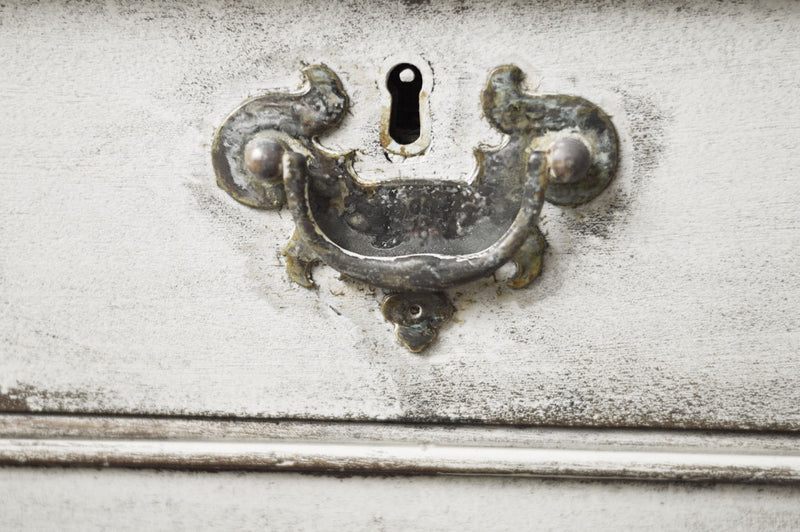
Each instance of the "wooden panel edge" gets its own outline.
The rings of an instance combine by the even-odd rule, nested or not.
[[[738,433],[679,431],[571,429],[560,428],[382,424],[378,423],[332,423],[98,416],[69,416],[0,414],[0,466],[51,466],[161,468],[195,470],[287,471],[344,475],[390,474],[405,475],[432,474],[518,476],[565,478],[766,483],[800,483],[800,435],[788,433]]]

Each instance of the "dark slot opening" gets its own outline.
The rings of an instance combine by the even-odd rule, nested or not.
[[[403,63],[392,68],[387,79],[387,87],[391,95],[391,110],[389,126],[389,134],[393,140],[400,144],[411,144],[420,137],[420,112],[419,103],[422,84],[422,77],[418,68],[411,64]]]

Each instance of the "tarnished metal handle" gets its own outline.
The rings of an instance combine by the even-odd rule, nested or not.
[[[608,116],[591,102],[575,96],[526,94],[521,88],[522,72],[516,66],[502,66],[493,71],[482,94],[483,113],[492,126],[507,136],[499,148],[476,148],[477,167],[472,181],[405,180],[365,185],[353,171],[354,153],[334,154],[320,146],[315,137],[339,125],[350,104],[339,77],[324,65],[305,67],[306,89],[295,93],[273,93],[245,102],[227,118],[218,131],[212,150],[218,184],[238,201],[257,208],[277,209],[288,203],[297,228],[283,252],[289,277],[303,286],[312,286],[311,265],[322,261],[348,277],[388,290],[382,309],[384,316],[395,324],[398,337],[412,351],[420,351],[432,341],[439,326],[453,315],[454,307],[442,290],[490,275],[506,262],[513,261],[518,269],[508,283],[513,289],[527,286],[539,275],[546,243],[536,224],[544,201],[560,205],[578,205],[595,197],[609,184],[617,165],[617,134]]]
[[[510,226],[498,240],[485,248],[471,253],[452,255],[441,253],[434,249],[424,253],[395,256],[364,256],[346,249],[329,239],[315,220],[309,201],[310,196],[306,156],[288,151],[283,158],[284,187],[289,208],[293,215],[299,237],[317,257],[329,266],[351,277],[379,287],[395,290],[435,291],[465,283],[488,275],[511,259],[529,236],[537,221],[544,199],[544,193],[547,183],[547,167],[545,153],[536,151],[530,154],[526,166],[527,179],[523,190],[520,209]]]

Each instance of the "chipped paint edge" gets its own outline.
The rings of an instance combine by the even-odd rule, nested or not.
[[[573,429],[533,427],[516,428],[437,425],[432,426],[370,423],[337,423],[132,417],[0,414],[0,466],[53,466],[219,470],[281,471],[345,475],[474,475],[663,481],[760,483],[771,484],[800,483],[800,434],[734,433],[718,432]]]

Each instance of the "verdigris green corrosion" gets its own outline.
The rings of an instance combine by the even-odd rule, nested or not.
[[[321,64],[303,69],[308,87],[300,94],[273,93],[246,102],[221,125],[213,144],[213,160],[219,185],[238,201],[254,207],[276,209],[286,205],[291,212],[297,228],[283,252],[289,276],[303,286],[312,286],[311,266],[321,261],[347,276],[387,290],[388,295],[382,307],[384,316],[395,324],[398,338],[414,352],[421,350],[433,340],[437,330],[455,311],[443,290],[490,275],[509,260],[515,263],[518,271],[508,283],[512,288],[524,288],[539,275],[546,243],[536,224],[545,199],[560,205],[577,205],[597,196],[612,178],[617,162],[617,136],[608,116],[590,102],[573,96],[524,94],[521,89],[522,73],[516,66],[503,66],[492,72],[482,96],[483,111],[492,126],[507,135],[507,141],[496,149],[476,149],[477,170],[473,182],[408,180],[365,186],[353,172],[354,153],[331,154],[316,143],[315,137],[338,126],[350,103],[337,75]]]

